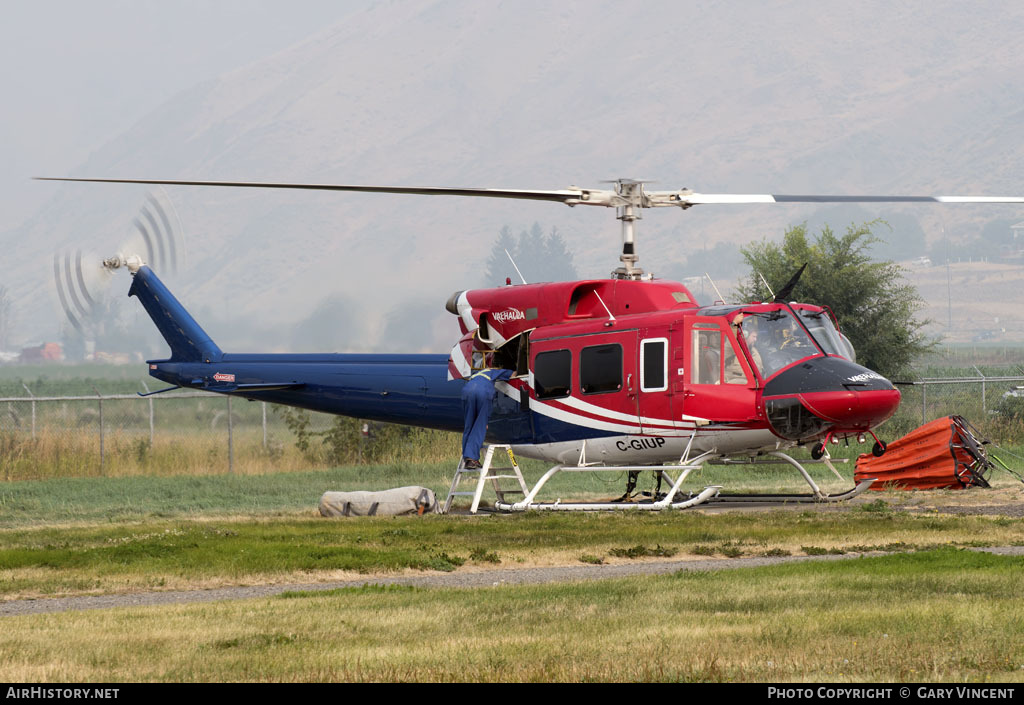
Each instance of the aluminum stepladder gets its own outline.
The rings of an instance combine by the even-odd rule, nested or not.
[[[464,467],[464,459],[460,460],[443,508],[441,513],[448,513],[455,496],[473,496],[470,510],[471,515],[477,513],[486,482],[490,480],[499,502],[504,502],[506,494],[520,494],[525,496],[528,489],[510,445],[504,444],[493,444],[486,447],[481,469],[468,469]],[[463,477],[469,474],[478,474],[475,491],[456,491]],[[504,449],[510,464],[507,466],[493,467],[495,450]],[[502,489],[500,481],[504,479],[516,479],[519,486],[514,489]]]

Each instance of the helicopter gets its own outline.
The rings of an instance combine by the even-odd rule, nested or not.
[[[449,354],[226,354],[182,306],[141,256],[120,254],[102,261],[105,270],[128,269],[133,279],[128,294],[137,297],[171,349],[170,358],[147,361],[150,375],[172,385],[153,394],[180,388],[200,390],[370,420],[452,431],[463,431],[462,382],[483,366],[509,368],[512,377],[498,383],[486,441],[508,446],[511,453],[555,464],[531,489],[522,484],[523,501],[511,502],[499,495],[498,510],[632,508],[643,509],[686,508],[726,498],[753,501],[845,501],[868,489],[871,479],[837,495],[823,492],[789,450],[810,445],[812,459],[829,463],[828,442],[873,439],[872,453],[880,457],[887,447],[874,431],[895,413],[902,397],[891,381],[856,362],[856,352],[829,308],[789,300],[800,271],[770,301],[702,306],[684,284],[654,278],[638,266],[636,227],[640,209],[715,204],[899,202],[924,203],[1024,203],[1023,197],[703,194],[687,189],[649,192],[642,180],[620,179],[603,189],[532,190],[140,179],[37,177],[43,180],[120,184],[314,190],[539,200],[569,205],[615,208],[623,239],[619,263],[609,278],[550,283],[507,283],[503,287],[456,291],[444,306],[457,319],[460,336]],[[793,466],[812,489],[809,495],[727,495],[712,485],[695,494],[681,489],[689,474],[704,464],[764,456]],[[649,502],[571,503],[536,501],[541,488],[559,471],[652,471],[672,487]]]

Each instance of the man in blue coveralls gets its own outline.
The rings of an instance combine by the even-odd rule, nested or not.
[[[495,382],[509,380],[515,371],[510,369],[490,368],[486,367],[471,376],[462,389],[462,398],[464,417],[463,454],[464,469],[478,469],[482,467],[479,459],[481,447],[484,441],[492,403],[496,393]]]

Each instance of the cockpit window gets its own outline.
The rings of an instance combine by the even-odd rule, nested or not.
[[[846,338],[840,334],[833,324],[831,318],[825,310],[818,311],[797,307],[797,311],[807,328],[826,353],[843,357],[855,362],[855,354],[852,346]]]
[[[753,362],[759,370],[763,378],[767,379],[783,368],[805,357],[821,354],[818,349],[790,312],[784,310],[775,310],[763,312],[755,312],[745,311],[740,328]]]

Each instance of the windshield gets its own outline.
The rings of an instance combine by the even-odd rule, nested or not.
[[[852,346],[846,338],[840,334],[833,324],[831,318],[825,310],[814,310],[802,308],[797,308],[798,313],[807,328],[827,354],[840,356],[855,362],[855,354]]]
[[[740,326],[743,337],[752,360],[765,380],[780,370],[797,361],[806,357],[821,353],[791,313],[786,310],[775,310],[764,312],[755,312],[745,311]]]

